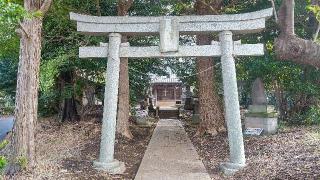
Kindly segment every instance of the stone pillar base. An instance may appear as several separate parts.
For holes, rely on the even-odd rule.
[[[238,164],[227,162],[225,163],[220,164],[220,169],[225,175],[230,176],[232,175],[246,166],[245,164]]]
[[[125,166],[124,162],[121,162],[115,159],[111,162],[109,162],[107,163],[95,161],[93,164],[94,168],[98,170],[104,171],[110,174],[123,174],[125,170]]]

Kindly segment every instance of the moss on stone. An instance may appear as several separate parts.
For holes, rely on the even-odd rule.
[[[269,112],[271,113],[263,112],[249,112],[244,115],[247,117],[254,117],[269,118],[274,118],[278,117],[278,113],[276,112]]]

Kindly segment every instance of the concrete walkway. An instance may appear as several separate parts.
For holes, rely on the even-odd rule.
[[[209,174],[207,172],[195,149],[187,135],[180,121],[175,119],[161,119],[158,123],[144,156],[135,179],[136,180],[210,180]]]

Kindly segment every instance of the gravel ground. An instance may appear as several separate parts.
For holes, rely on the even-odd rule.
[[[320,126],[304,127],[287,127],[280,130],[277,134],[268,136],[249,137],[245,137],[245,150],[247,161],[247,166],[233,176],[227,177],[222,175],[219,169],[219,164],[228,160],[228,143],[227,134],[225,133],[215,136],[206,135],[202,137],[195,137],[196,127],[185,121],[185,128],[190,138],[195,146],[205,165],[212,179],[294,179],[320,179]]]
[[[133,179],[138,169],[149,141],[155,127],[144,128],[133,125],[131,126],[131,130],[134,136],[134,140],[129,140],[117,135],[115,151],[115,158],[126,163],[126,172],[122,175],[113,175],[111,176],[106,173],[97,171],[92,167],[92,162],[97,159],[99,153],[101,124],[93,120],[91,121],[81,121],[78,123],[68,123],[60,124],[56,121],[52,119],[44,119],[38,125],[38,133],[36,137],[37,141],[37,158],[38,164],[33,173],[27,172],[20,173],[13,177],[5,177],[5,179],[24,180],[30,179],[35,180],[51,180],[64,179],[68,180],[79,179],[79,180],[86,179]]]

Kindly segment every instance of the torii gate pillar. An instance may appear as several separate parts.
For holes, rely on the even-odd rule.
[[[221,58],[222,70],[223,83],[225,108],[226,118],[228,130],[228,134],[230,154],[230,162],[221,164],[221,168],[225,174],[232,174],[241,168],[245,166],[245,158],[243,138],[241,123],[240,110],[239,102],[238,97],[238,93],[235,64],[233,54],[234,56],[234,44],[231,31],[224,31],[219,33],[219,37],[221,45],[222,54]]]
[[[114,148],[115,142],[116,122],[117,115],[118,93],[119,82],[120,62],[120,58],[121,34],[117,33],[109,33],[109,47],[104,47],[109,49],[108,57],[106,78],[105,95],[104,102],[104,106],[101,135],[100,154],[98,161],[94,162],[94,166],[98,169],[104,170],[110,173],[114,174],[123,173],[125,169],[124,163],[114,159]]]

